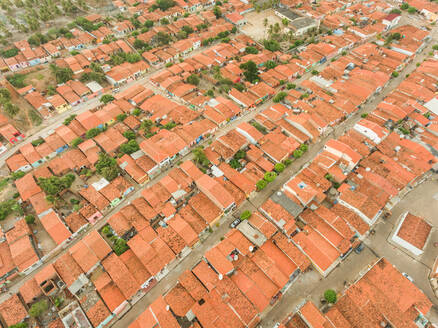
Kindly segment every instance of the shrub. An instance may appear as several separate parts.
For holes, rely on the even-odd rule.
[[[264,180],[268,182],[270,182],[274,181],[277,176],[277,173],[273,172],[266,172],[264,175]]]
[[[274,167],[274,170],[278,173],[279,173],[283,172],[285,168],[285,164],[281,163],[276,163]]]
[[[127,114],[123,113],[124,114],[120,114],[116,116],[116,120],[119,122],[122,122],[127,118]]]
[[[279,51],[280,49],[280,45],[277,41],[273,40],[264,40],[263,43],[264,47],[268,50],[273,51],[271,52]]]
[[[90,139],[95,137],[101,133],[102,131],[98,128],[93,128],[89,130],[86,133],[87,140],[88,139]]]
[[[76,115],[77,114],[73,114],[71,115],[67,118],[64,120],[63,124],[67,126],[75,119]]]
[[[229,163],[232,168],[235,169],[240,169],[242,167],[240,163],[237,159],[233,158]]]
[[[273,99],[273,102],[277,103],[283,100],[287,95],[287,93],[283,91],[282,91],[278,93],[277,94]]]
[[[24,81],[26,77],[26,75],[25,74],[15,73],[15,74],[8,76],[7,79],[14,87],[18,88],[22,88],[26,86],[25,82]]]
[[[331,289],[329,289],[324,292],[324,297],[327,302],[332,304],[336,303],[337,299],[337,295],[335,291]]]
[[[11,174],[11,178],[14,180],[16,180],[21,178],[26,174],[22,171],[18,171],[16,172],[12,172]]]
[[[414,7],[409,7],[407,11],[408,11],[409,14],[415,14],[417,11],[418,10]]]
[[[316,70],[312,70],[311,73],[313,75],[317,75],[320,73]]]
[[[296,84],[292,83],[288,83],[287,82],[286,87],[288,90],[293,89],[294,89],[296,88]]]
[[[240,218],[242,220],[246,220],[250,218],[252,214],[249,210],[245,210],[245,211],[241,213]]]
[[[114,252],[115,252],[117,256],[119,256],[129,249],[129,248],[125,240],[121,238],[116,238],[118,239],[115,239],[113,244]]]
[[[368,115],[368,113],[365,113],[361,114],[362,119],[363,118],[366,118]]]
[[[290,165],[292,162],[290,159],[285,159],[283,162],[286,167]]]
[[[34,318],[40,317],[44,312],[48,310],[48,304],[46,300],[42,300],[40,301],[35,303],[30,307],[29,311],[29,315]]]
[[[393,76],[391,77],[395,77],[394,78],[399,76],[399,73],[395,71],[393,71],[391,75]]]
[[[129,140],[134,140],[136,138],[136,134],[135,132],[131,130],[128,130],[124,132],[123,135],[123,136]]]
[[[33,224],[35,221],[35,217],[32,215],[29,215],[25,216],[25,222],[28,224]]]
[[[6,49],[8,50],[3,50],[1,53],[2,57],[7,58],[15,57],[19,52],[19,50],[18,49],[14,47],[15,48]]]
[[[112,230],[109,225],[105,225],[102,229],[102,233],[107,237],[108,237],[108,238],[113,236],[113,234]]]
[[[34,146],[35,147],[45,142],[45,140],[44,139],[40,137],[40,138],[37,139],[32,141],[31,143],[33,147]]]
[[[131,154],[139,150],[140,148],[136,140],[132,139],[126,143],[121,145],[120,147],[120,151],[125,154]]]
[[[81,137],[76,137],[78,138],[73,139],[71,143],[71,145],[74,149],[75,148],[84,141]]]
[[[115,99],[112,95],[108,94],[104,94],[100,99],[101,102],[105,104],[106,104],[114,100]]]
[[[267,185],[267,182],[264,180],[259,180],[256,184],[257,190],[259,190],[259,191],[264,189]]]
[[[258,49],[252,46],[248,46],[247,48],[246,46],[245,52],[248,54],[257,54],[259,53]]]
[[[308,149],[308,145],[306,144],[301,144],[299,148],[303,153],[307,151]]]
[[[293,157],[296,158],[300,158],[303,154],[304,153],[300,150],[298,149],[293,152]]]
[[[139,108],[135,108],[132,112],[133,115],[135,116],[139,116],[142,112],[143,111]]]
[[[27,328],[28,326],[28,324],[24,322],[20,322],[22,323],[19,323],[9,326],[9,328]]]

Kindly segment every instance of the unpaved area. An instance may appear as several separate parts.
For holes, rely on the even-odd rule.
[[[247,20],[247,24],[240,29],[241,31],[257,41],[260,41],[268,37],[268,30],[270,25],[274,25],[276,23],[280,24],[280,27],[283,28],[282,22],[280,18],[276,16],[273,9],[268,9],[258,13],[254,11],[244,15],[245,19]],[[265,18],[267,19],[267,24],[265,28]]]

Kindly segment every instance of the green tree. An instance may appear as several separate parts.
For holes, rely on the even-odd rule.
[[[245,52],[248,54],[257,54],[259,53],[258,49],[252,46],[249,46],[245,48]]]
[[[284,171],[285,167],[286,166],[282,163],[276,163],[274,167],[274,170],[278,173],[280,173]]]
[[[102,131],[98,128],[92,128],[86,132],[86,138],[89,139],[93,138],[100,134]]]
[[[129,140],[135,140],[136,138],[136,134],[135,132],[131,130],[128,130],[123,133],[123,136]]]
[[[159,32],[158,32],[154,38],[155,38],[156,42],[160,45],[165,45],[169,44],[171,40],[171,36],[167,33],[161,31]]]
[[[25,222],[28,224],[33,224],[35,221],[35,217],[32,215],[29,215],[25,216]]]
[[[216,18],[220,18],[222,16],[222,12],[219,6],[215,6],[213,9],[213,12],[216,17]]]
[[[394,77],[395,78],[399,76],[399,73],[395,71],[394,70],[391,74],[393,78]]]
[[[109,94],[105,94],[101,96],[100,101],[105,104],[106,104],[114,100],[115,99],[114,96],[113,96]]]
[[[18,88],[22,88],[26,86],[26,84],[24,81],[26,77],[26,75],[25,74],[15,73],[15,74],[8,76],[7,79],[14,87]]]
[[[336,303],[337,299],[337,295],[335,291],[331,289],[329,289],[324,292],[324,297],[327,302],[332,304]]]
[[[41,188],[48,195],[57,196],[62,190],[70,188],[75,179],[75,175],[71,174],[67,174],[62,177],[54,176],[52,176],[48,178],[41,177],[38,179],[38,183]]]
[[[281,91],[274,96],[273,101],[273,102],[278,103],[283,100],[284,100],[287,95],[287,93],[283,91]]]
[[[403,4],[399,7],[403,10],[406,10],[410,7],[408,3],[401,3]]]
[[[73,139],[71,143],[71,146],[74,148],[78,148],[76,147],[84,141],[81,137],[76,137],[78,138]]]
[[[268,50],[273,52],[281,50],[280,49],[280,45],[277,41],[273,40],[264,40],[263,43],[264,47]]]
[[[14,117],[20,111],[19,107],[14,104],[13,104],[10,102],[6,102],[4,105],[4,109],[7,114],[12,117]]]
[[[414,7],[409,7],[407,11],[408,11],[409,14],[415,14],[417,11],[418,10]]]
[[[50,64],[50,68],[53,74],[55,75],[56,81],[59,84],[65,83],[73,78],[73,71],[69,68],[68,67],[64,68],[58,67],[58,66],[54,64]]]
[[[157,0],[156,3],[157,7],[163,11],[165,11],[170,8],[175,6],[177,4],[172,0]]]
[[[119,170],[118,166],[112,166],[108,167],[104,167],[102,170],[102,175],[106,180],[111,181],[115,179],[119,174]]]
[[[293,152],[293,157],[296,158],[300,158],[303,154],[303,152],[301,150],[297,149]]]
[[[246,220],[250,218],[252,214],[249,210],[245,210],[245,211],[241,213],[240,218],[242,220]]]
[[[292,83],[288,83],[287,82],[286,87],[288,90],[293,89],[294,89],[296,88],[296,84]]]
[[[198,164],[205,168],[208,168],[210,164],[210,162],[205,154],[204,150],[203,150],[202,146],[198,146],[192,150],[192,152],[194,156],[194,162]]]
[[[140,148],[136,140],[129,140],[128,142],[121,145],[120,147],[120,151],[125,154],[131,154],[139,150]]]
[[[18,49],[14,47],[15,48],[11,48],[1,51],[1,53],[2,57],[7,58],[15,57],[19,52],[19,50]]]
[[[276,67],[277,65],[274,61],[270,60],[269,60],[265,63],[265,67],[268,69],[272,69]]]
[[[29,315],[34,318],[40,317],[42,314],[48,310],[48,303],[46,300],[42,300],[32,304],[32,305],[29,310]]]
[[[230,159],[229,165],[234,169],[240,169],[242,166],[239,161],[240,160],[235,159],[234,157],[231,161]]]
[[[267,182],[264,180],[259,180],[256,184],[257,190],[259,190],[259,191],[264,189],[267,185]]]
[[[169,20],[166,18],[162,18],[160,21],[160,22],[162,25],[166,25],[170,24]]]
[[[250,60],[249,62],[243,63],[239,66],[244,72],[243,72],[245,77],[249,82],[254,83],[258,81],[259,79],[258,70],[257,66],[254,62]]]
[[[20,322],[22,323],[19,323],[9,326],[9,328],[27,328],[28,326],[29,325],[25,322]]]
[[[119,122],[123,122],[127,117],[127,114],[123,113],[121,114],[120,114],[116,116],[116,120]]]
[[[200,81],[199,77],[195,74],[193,74],[188,77],[187,76],[186,82],[188,83],[196,86],[199,85]]]
[[[275,180],[277,176],[277,173],[273,172],[266,172],[264,175],[264,180],[268,182],[271,182]]]

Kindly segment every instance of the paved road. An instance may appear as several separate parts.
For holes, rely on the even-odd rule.
[[[331,134],[321,139],[315,144],[310,146],[308,152],[301,158],[295,161],[272,183],[264,190],[256,195],[253,199],[242,204],[240,210],[247,209],[254,209],[262,204],[273,192],[279,188],[295,173],[304,165],[310,161],[322,148],[326,141],[334,136],[338,136],[351,127],[360,119],[360,114],[372,111],[379,102],[404,79],[405,74],[412,72],[415,68],[415,63],[422,60],[426,55],[419,55],[417,60],[407,66],[399,77],[391,80],[382,93],[376,97],[371,99],[363,106],[361,110],[338,126]],[[137,317],[157,296],[162,294],[172,286],[181,272],[185,270],[190,269],[198,262],[206,250],[219,241],[222,236],[228,231],[228,222],[231,220],[229,216],[224,218],[224,222],[219,228],[215,228],[211,236],[197,248],[174,269],[167,276],[133,307],[115,326],[118,327],[127,327],[129,323]],[[264,109],[269,107],[273,102],[269,101],[252,111],[232,122],[220,130],[214,137],[222,135],[233,129],[242,121],[248,121]],[[129,196],[116,207],[106,214],[104,218],[88,230],[95,229],[99,229],[106,224],[108,218],[140,195],[143,186]],[[57,127],[72,112],[68,112],[64,116],[57,116],[55,121],[32,137],[35,138]],[[34,275],[39,270],[15,283],[9,288],[12,293],[17,292],[20,286]],[[95,104],[88,102],[81,105],[84,107],[78,107],[76,113],[82,112],[97,105],[97,99]],[[168,171],[164,171],[157,177],[145,185],[147,186],[153,184],[166,175]],[[67,250],[65,250],[51,257],[46,263],[55,261],[60,255],[64,254]],[[133,83],[144,83],[152,73],[150,73],[140,79]],[[192,155],[188,153],[182,160],[190,159]],[[69,245],[67,249],[76,243],[81,238],[78,238]],[[306,79],[311,75],[307,74],[298,81],[299,82]],[[8,296],[2,294],[0,301],[1,302]],[[4,160],[4,153],[0,158],[0,162]],[[422,53],[428,53],[427,49]],[[200,52],[206,49],[199,49]]]
[[[268,327],[278,319],[287,315],[293,308],[292,304],[301,302],[303,298],[312,295],[312,299],[317,303],[325,289],[335,287],[339,291],[345,280],[352,281],[363,268],[377,260],[376,255],[370,249],[359,255],[354,253],[324,280],[315,272],[301,276],[298,281],[288,292],[279,303],[278,310],[274,310],[261,322]],[[366,102],[359,111],[334,129],[329,135],[320,139],[317,143],[310,146],[308,152],[302,157],[291,164],[274,182],[270,183],[266,189],[261,192],[257,193],[255,197],[245,202],[240,206],[239,211],[248,210],[255,210],[262,204],[294,174],[300,170],[304,165],[312,160],[322,149],[327,140],[341,135],[361,119],[361,114],[371,112],[382,100],[404,80],[405,75],[411,73],[416,67],[415,63],[422,60],[426,57],[430,44],[417,58],[414,62],[408,64],[397,78],[392,79],[380,94]],[[163,294],[175,284],[180,274],[186,270],[190,270],[194,265],[200,261],[205,251],[218,242],[223,235],[228,231],[228,223],[232,220],[228,216],[219,229],[215,230],[205,243],[195,250],[173,270],[165,278],[137,303],[133,307],[125,316],[113,326],[117,328],[127,327],[140,314],[159,296]],[[270,101],[249,115],[246,119],[257,114],[260,110],[270,106]],[[307,73],[299,82],[309,78]]]

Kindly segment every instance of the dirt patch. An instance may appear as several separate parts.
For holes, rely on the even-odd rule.
[[[283,28],[282,21],[278,16],[276,16],[273,9],[270,9],[259,12],[253,11],[244,15],[245,19],[247,20],[247,24],[242,27],[241,31],[257,41],[261,41],[268,38],[268,30],[270,25],[275,25],[275,22],[279,24],[281,28]],[[265,28],[265,18],[268,21]]]
[[[56,87],[56,84],[55,79],[51,71],[49,66],[46,65],[40,69],[29,73],[26,77],[24,81],[26,85],[32,85],[35,89],[41,93],[45,93],[49,85]]]

